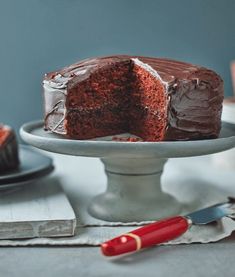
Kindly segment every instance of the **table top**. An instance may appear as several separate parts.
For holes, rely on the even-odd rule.
[[[0,276],[8,277],[21,276],[27,277],[30,276],[56,277],[69,276],[129,276],[170,276],[181,277],[187,275],[188,277],[205,276],[235,276],[234,254],[235,252],[235,234],[217,243],[203,244],[177,245],[160,246],[151,248],[132,255],[113,259],[108,259],[102,256],[98,247],[85,246],[67,247],[41,247],[37,246],[31,247],[0,247]],[[103,172],[102,165],[97,159],[76,157],[83,160],[80,161],[80,172],[78,178],[80,182],[87,180],[89,175],[89,186],[94,182],[104,183],[105,179]],[[221,156],[218,156],[217,160],[222,171],[223,166],[228,166],[221,163]],[[63,189],[69,194],[69,186]],[[227,183],[232,178],[228,176]],[[73,204],[77,199],[71,199]],[[58,155],[58,157],[63,157],[63,155]],[[190,160],[196,158],[186,158]],[[180,164],[177,158],[177,164]],[[223,180],[226,186],[226,180]],[[61,164],[61,168],[65,165]]]
[[[95,247],[17,247],[4,247],[0,248],[0,260],[1,276],[8,277],[22,276],[27,277],[35,276],[42,277],[87,276],[137,276],[172,276],[177,277],[188,276],[186,277],[211,276],[234,276],[235,272],[234,258],[235,248],[235,234],[234,236],[217,243],[154,247],[145,251],[140,252],[125,258],[109,260],[100,255],[99,248]]]

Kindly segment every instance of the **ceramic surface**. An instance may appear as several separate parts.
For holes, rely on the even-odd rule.
[[[28,143],[36,147],[47,151],[76,156],[100,157],[104,165],[107,178],[107,188],[105,192],[93,198],[88,209],[91,215],[97,218],[108,221],[129,222],[133,221],[154,220],[180,213],[183,206],[170,195],[163,192],[161,188],[161,177],[167,158],[195,156],[209,154],[229,149],[235,146],[235,131],[228,123],[224,123],[219,138],[210,140],[184,141],[152,142],[122,142],[112,141],[112,137],[97,138],[92,140],[73,140],[62,137],[43,130],[43,121],[29,122],[21,127],[20,133],[23,139]]]
[[[221,133],[218,139],[190,141],[146,142],[123,142],[111,141],[112,137],[107,137],[90,140],[78,140],[66,139],[59,135],[44,131],[42,121],[37,121],[35,122],[30,122],[23,125],[20,130],[20,133],[23,139],[28,143],[38,148],[52,152],[76,156],[104,157],[127,158],[165,158],[182,157],[195,156],[215,153],[229,149],[235,146],[235,132],[234,128],[230,128],[230,123],[223,123]]]

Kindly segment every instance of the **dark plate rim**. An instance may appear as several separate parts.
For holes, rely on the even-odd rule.
[[[51,158],[44,155],[33,150],[32,147],[25,145],[19,145],[20,150],[26,151],[30,151],[34,153],[34,155],[42,157],[46,159],[47,159],[47,164],[43,165],[43,164],[37,168],[33,168],[29,171],[23,172],[25,171],[16,171],[8,172],[7,175],[0,175],[0,186],[9,184],[20,183],[28,181],[42,177],[49,174],[50,173],[54,170],[53,160]],[[24,163],[24,159],[19,162]]]

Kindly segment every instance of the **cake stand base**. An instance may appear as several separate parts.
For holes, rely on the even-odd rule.
[[[108,221],[132,222],[136,221],[155,220],[180,213],[181,205],[171,196],[162,192],[161,187],[161,176],[164,165],[168,159],[145,158],[139,159],[104,158],[100,160],[104,163],[106,175],[108,179],[106,191],[92,199],[91,203],[88,210],[91,215],[97,218]]]

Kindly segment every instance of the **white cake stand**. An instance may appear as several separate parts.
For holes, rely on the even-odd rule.
[[[20,128],[20,134],[24,141],[38,148],[48,151],[67,155],[93,157],[99,157],[104,164],[106,174],[108,179],[106,192],[93,198],[89,207],[90,214],[97,218],[109,221],[117,221],[126,222],[148,220],[154,220],[179,213],[182,205],[171,196],[162,192],[160,180],[164,165],[168,158],[185,157],[211,154],[229,149],[235,147],[235,131],[230,124],[224,123],[221,133],[220,138],[211,140],[186,141],[164,142],[122,142],[112,141],[110,137],[101,138],[92,140],[76,140],[66,139],[61,136],[50,133],[43,130],[43,121],[26,123]]]

